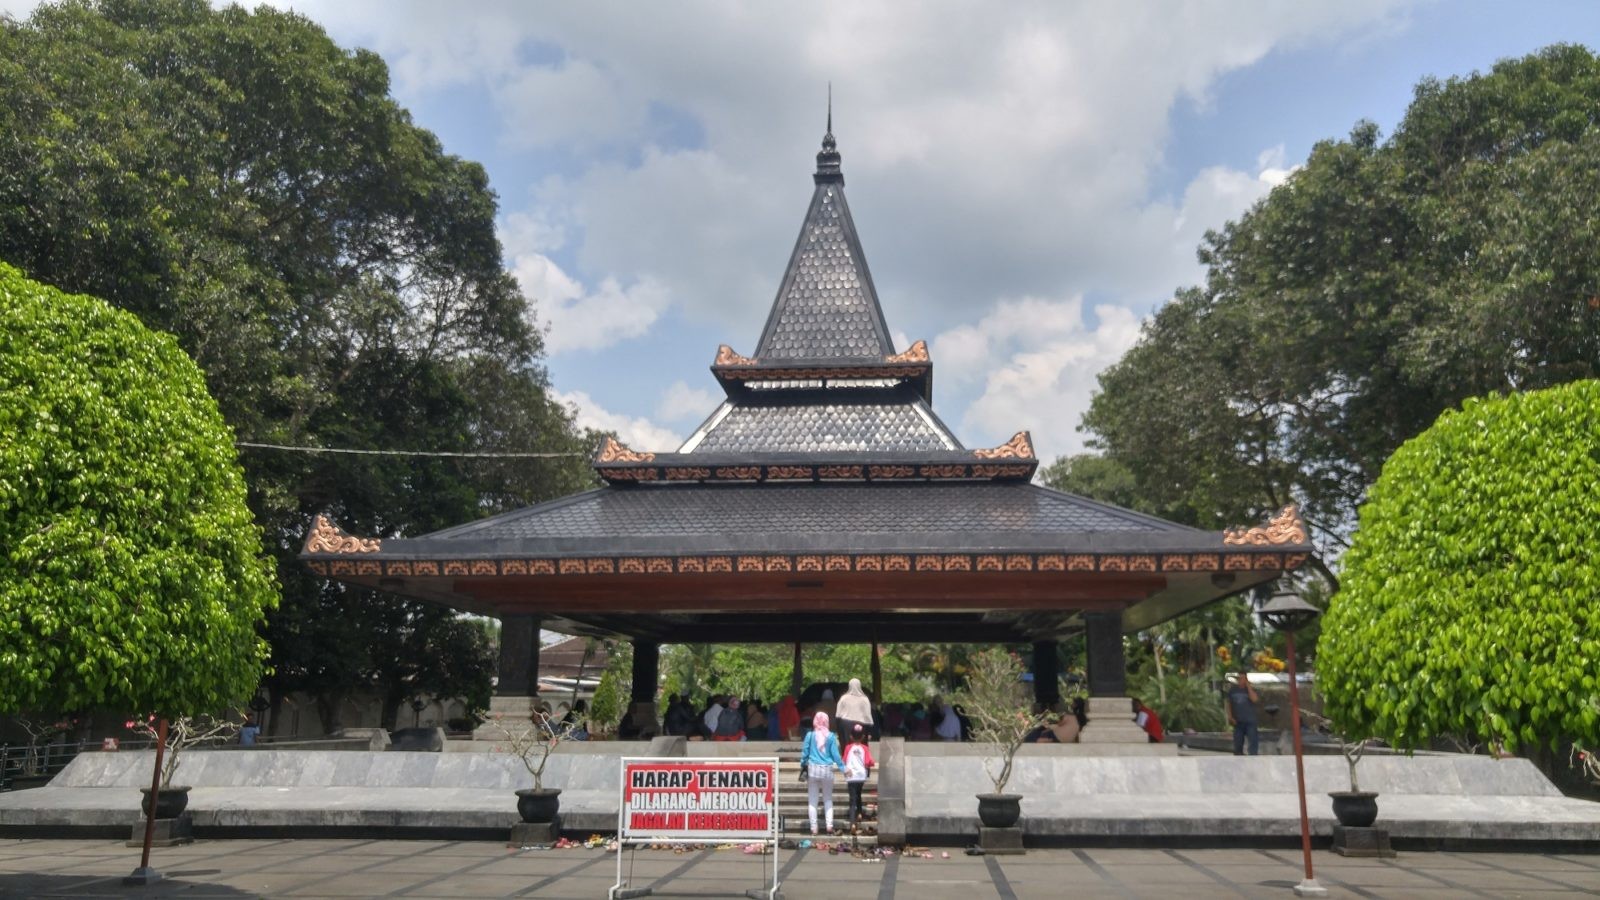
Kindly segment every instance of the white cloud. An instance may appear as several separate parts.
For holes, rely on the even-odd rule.
[[[713,0],[687,5],[591,3],[527,7],[509,0],[477,3],[468,14],[425,2],[297,3],[320,20],[377,44],[406,90],[423,92],[477,82],[496,98],[501,136],[580,153],[579,171],[536,192],[537,202],[573,226],[580,269],[628,286],[648,277],[660,303],[680,306],[693,320],[740,334],[758,327],[797,226],[820,127],[822,85],[835,79],[837,132],[860,226],[892,324],[915,331],[945,327],[1008,296],[1092,294],[1144,309],[1199,277],[1192,240],[1258,195],[1214,172],[1178,205],[1149,199],[1153,174],[1163,165],[1171,108],[1182,101],[1205,104],[1215,79],[1288,45],[1355,39],[1394,20],[1406,0],[1363,0],[1334,4],[1226,2],[1018,3],[999,16],[991,5],[950,0],[915,7],[871,2],[735,6]],[[669,109],[695,125],[704,144],[688,148],[660,145],[648,109]],[[553,315],[553,346],[603,346],[594,335],[560,336],[561,321]],[[633,153],[581,155],[595,143],[631,145]],[[1280,163],[1261,168],[1277,179]]]
[[[997,311],[974,324],[958,328],[963,352],[974,353],[973,347],[983,347],[983,392],[962,417],[972,445],[996,444],[1020,429],[1032,431],[1037,454],[1045,460],[1082,450],[1084,437],[1075,429],[1089,402],[1097,373],[1122,355],[1137,339],[1141,320],[1126,308],[1104,304],[1093,307],[1097,323],[1091,328],[1083,316],[1081,298],[1057,301],[1029,298],[1023,301],[1002,303]],[[940,355],[935,364],[950,362]],[[945,346],[945,334],[935,346]]]
[[[678,433],[658,425],[646,418],[614,413],[603,408],[584,391],[561,392],[551,391],[558,402],[573,409],[578,427],[614,432],[623,443],[636,450],[661,452],[675,450],[684,440]]]
[[[600,348],[644,334],[668,305],[667,292],[658,281],[645,274],[626,286],[613,277],[606,277],[594,288],[586,287],[563,270],[545,251],[558,248],[561,230],[525,215],[515,214],[506,218],[500,235],[514,274],[531,302],[534,317],[548,326],[545,347],[552,354]]]
[[[721,401],[722,397],[707,390],[689,387],[685,381],[679,380],[664,390],[656,409],[656,417],[667,422],[687,422],[692,420],[696,424],[712,412]]]

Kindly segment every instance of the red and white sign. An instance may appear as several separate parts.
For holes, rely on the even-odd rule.
[[[706,842],[737,842],[776,841],[777,833],[777,794],[778,768],[776,760],[680,759],[623,759],[622,797],[618,837],[623,842],[687,841]]]

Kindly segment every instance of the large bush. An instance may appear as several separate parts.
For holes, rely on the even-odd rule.
[[[107,708],[180,714],[217,710],[250,695],[260,675],[265,649],[256,629],[276,593],[272,570],[245,501],[245,489],[228,430],[196,367],[170,337],[150,331],[133,316],[90,297],[63,295],[0,263],[0,503],[0,711]]]
[[[1600,655],[1600,563],[1600,382],[1584,381],[1540,391],[1466,402],[1393,453],[1363,508],[1338,592],[1327,615],[1317,667],[1330,715],[1346,734],[1378,736],[1408,749],[1445,735],[1543,752],[1567,738],[1592,744],[1600,734],[1597,717],[1600,677],[1594,662]]]

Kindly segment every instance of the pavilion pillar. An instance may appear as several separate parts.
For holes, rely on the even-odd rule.
[[[882,673],[880,655],[880,646],[875,639],[870,645],[870,660],[869,664],[872,694],[871,698],[875,707],[882,704]]]
[[[653,735],[662,733],[657,713],[656,702],[659,680],[660,643],[635,639],[633,643],[632,666],[631,709],[634,724],[641,732],[648,731]]]
[[[794,642],[791,687],[791,694],[798,700],[804,689],[804,681],[802,659],[802,642]]]
[[[1132,702],[1126,693],[1126,664],[1122,640],[1122,611],[1085,612],[1089,697],[1086,710],[1089,721],[1079,736],[1079,743],[1123,744],[1147,742],[1147,734],[1133,722]]]
[[[490,702],[489,720],[474,732],[475,739],[504,740],[504,731],[496,725],[495,718],[502,719],[507,725],[531,720],[533,711],[539,701],[538,684],[541,620],[539,616],[527,614],[508,614],[501,617],[496,691]]]
[[[1035,703],[1047,708],[1060,700],[1059,679],[1059,660],[1056,640],[1034,642],[1032,666]]]

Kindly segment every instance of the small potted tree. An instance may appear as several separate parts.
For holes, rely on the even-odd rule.
[[[980,821],[988,828],[1007,828],[1015,826],[1021,815],[1021,795],[1004,792],[1012,773],[1015,755],[1029,733],[1045,723],[1045,713],[1034,711],[1022,683],[1025,668],[1016,655],[999,648],[991,648],[972,657],[968,664],[965,688],[956,695],[971,721],[974,740],[992,745],[992,753],[984,758],[984,768],[994,787],[993,793],[977,795]]]
[[[534,824],[546,824],[554,822],[559,812],[560,789],[546,789],[543,784],[543,775],[552,753],[561,742],[570,738],[575,727],[571,724],[563,724],[539,710],[529,722],[507,721],[499,713],[493,717],[497,727],[504,736],[504,744],[494,749],[518,756],[533,779],[533,788],[516,790],[518,812],[523,822]]]
[[[174,777],[179,767],[183,751],[198,745],[224,742],[234,737],[240,729],[240,723],[225,719],[216,719],[209,716],[185,716],[171,720],[168,727],[155,814],[158,819],[176,818],[186,810],[190,786],[174,784]],[[149,739],[153,746],[158,739],[155,715],[142,720],[132,720],[124,724],[126,728]],[[141,809],[148,816],[150,812],[150,788],[139,788],[142,794]]]
[[[1348,791],[1329,792],[1335,818],[1343,827],[1370,828],[1378,816],[1377,792],[1361,790],[1358,778],[1358,766],[1368,745],[1368,739],[1349,739],[1334,728],[1330,719],[1302,708],[1302,717],[1308,719],[1337,742],[1348,768],[1350,787]]]

